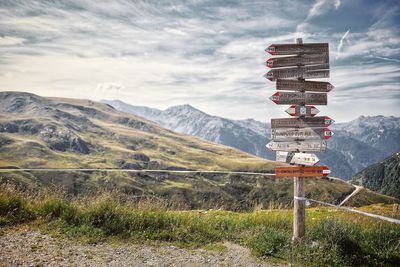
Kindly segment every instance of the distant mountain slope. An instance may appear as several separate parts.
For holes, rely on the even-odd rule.
[[[145,107],[133,106],[118,100],[103,100],[103,102],[113,105],[116,109],[144,117],[172,130],[196,136],[206,140],[234,147],[249,153],[265,158],[275,160],[275,153],[265,149],[265,144],[269,143],[270,133],[270,125],[250,119],[246,120],[231,120],[207,114],[189,105],[174,106],[165,110],[161,110]],[[373,117],[362,117],[347,123],[334,124],[331,128],[335,131],[335,136],[329,140],[327,153],[319,153],[320,163],[330,166],[333,175],[345,179],[350,179],[355,173],[369,165],[378,161],[393,153],[392,151],[400,151],[400,118],[379,116]]]
[[[371,190],[384,194],[398,198],[400,198],[400,153],[398,152],[380,162],[367,167],[358,173],[353,177],[353,181],[358,183]]]
[[[231,120],[207,114],[189,105],[173,106],[163,111],[156,109],[139,106],[133,106],[118,100],[109,101],[105,99],[101,102],[109,104],[119,110],[140,116],[155,122],[169,129],[183,133],[196,136],[209,141],[234,147],[246,152],[268,159],[274,159],[276,154],[265,149],[265,144],[269,142],[268,138],[270,131],[268,124],[259,122],[254,120]]]
[[[232,148],[204,141],[197,138],[181,134],[165,129],[154,123],[137,116],[119,111],[108,105],[87,100],[41,97],[33,94],[17,92],[0,92],[0,167],[8,166],[34,168],[39,167],[51,167],[122,168],[134,168],[165,169],[172,168],[195,169],[224,170],[258,170],[271,171],[276,164],[273,162],[264,160]]]
[[[0,168],[105,168],[128,169],[179,169],[212,170],[233,170],[271,172],[277,164],[235,149],[171,131],[140,117],[119,111],[108,105],[86,100],[41,97],[33,94],[16,92],[0,92]],[[106,188],[117,189],[136,197],[154,197],[169,201],[183,208],[213,208],[220,207],[236,210],[251,210],[258,206],[268,207],[271,203],[290,206],[293,198],[293,182],[289,179],[276,179],[259,175],[217,174],[213,173],[207,174],[138,173],[93,171],[86,172],[70,171],[31,171],[29,172],[0,172],[0,182],[15,182],[26,188],[34,188],[52,186],[62,187],[74,195]],[[348,195],[354,189],[351,185],[341,180],[318,179],[307,179],[306,186],[307,197],[336,203]],[[248,126],[242,130],[255,135],[261,131],[255,121],[236,122]],[[372,194],[367,194],[356,205],[373,202]],[[222,120],[223,125],[234,130],[237,126],[228,121]],[[396,199],[377,197],[389,203],[396,202]],[[190,111],[200,116],[200,111]],[[177,114],[185,114],[181,109]]]

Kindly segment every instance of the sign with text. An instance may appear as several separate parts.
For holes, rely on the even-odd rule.
[[[278,90],[299,91],[305,91],[324,92],[328,92],[335,88],[329,82],[311,81],[288,80],[282,79],[278,79],[276,82],[276,89]]]
[[[307,54],[296,56],[283,57],[273,58],[268,59],[266,62],[267,67],[272,68],[286,67],[295,66],[308,65],[325,64],[329,63],[329,57],[327,53],[325,54]]]
[[[289,68],[274,69],[266,73],[264,77],[272,81],[277,79],[298,78],[329,78],[329,64],[324,64],[320,65],[309,66]]]
[[[327,127],[333,124],[334,120],[327,116],[319,116],[315,117],[295,118],[283,118],[271,119],[271,128],[308,128],[312,127],[323,128]]]
[[[329,47],[328,43],[309,43],[305,44],[272,44],[264,50],[272,55],[285,55],[306,54],[328,54],[329,52]]]
[[[280,105],[284,104],[309,105],[327,105],[327,94],[325,93],[313,93],[293,92],[275,92],[270,98],[273,102]]]
[[[292,141],[313,140],[327,140],[333,136],[333,132],[328,128],[276,128],[271,129],[271,139],[274,141]]]
[[[327,147],[326,141],[304,141],[282,142],[278,142],[272,141],[266,145],[267,148],[274,151],[278,151],[297,152],[318,152],[325,151]]]
[[[319,177],[328,176],[330,172],[329,168],[326,166],[304,166],[306,167],[300,166],[295,166],[291,167],[276,167],[275,170],[276,177]]]

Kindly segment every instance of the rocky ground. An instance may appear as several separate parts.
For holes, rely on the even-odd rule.
[[[184,249],[169,245],[146,245],[121,243],[117,244],[112,243],[92,244],[81,243],[43,233],[26,229],[27,230],[7,231],[0,236],[0,266],[119,266],[229,266],[272,266],[252,256],[247,248],[228,242],[224,242],[218,249],[209,250],[203,249]]]

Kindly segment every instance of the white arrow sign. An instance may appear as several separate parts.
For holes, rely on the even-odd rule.
[[[277,151],[276,154],[276,161],[281,162],[283,162],[293,164],[304,165],[309,166],[313,166],[319,162],[319,161],[318,157],[314,154],[308,153],[295,153],[291,152]]]

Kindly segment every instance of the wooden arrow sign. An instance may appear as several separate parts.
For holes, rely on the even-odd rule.
[[[278,79],[276,82],[276,89],[279,90],[300,91],[304,91],[325,92],[330,92],[335,87],[328,82],[310,81],[287,80],[283,79]]]
[[[310,43],[306,44],[272,44],[264,50],[272,55],[285,55],[306,54],[329,54],[329,48],[328,43]]]
[[[319,162],[319,161],[318,157],[314,154],[306,153],[295,153],[291,152],[277,151],[276,154],[276,161],[281,162],[286,162],[284,163],[303,165],[309,166],[313,166]]]
[[[271,119],[271,128],[308,128],[312,127],[323,128],[330,126],[335,121],[330,118],[331,117],[325,116],[320,116],[316,117],[294,118],[285,118]]]
[[[327,140],[333,136],[333,132],[328,128],[272,128],[271,131],[271,139],[274,141],[293,141],[314,140]]]
[[[329,168],[326,166],[307,166],[303,167],[299,166],[296,166],[292,167],[276,167],[275,170],[276,177],[321,177],[328,176],[330,172]]]
[[[293,105],[284,111],[287,113],[292,116],[296,116],[313,117],[320,112],[316,107],[312,106],[305,106],[297,105]]]
[[[294,141],[315,140],[327,140],[335,134],[328,128],[275,128],[271,130],[271,139],[274,141]]]
[[[327,94],[325,93],[313,93],[293,92],[277,92],[270,97],[270,98],[274,103],[288,105],[286,104],[308,105],[312,104],[315,105],[327,105]]]
[[[309,65],[322,64],[328,64],[329,62],[329,55],[327,54],[304,54],[306,55],[295,56],[283,57],[275,58],[271,58],[266,61],[266,66],[270,68],[286,67],[293,66]]]
[[[329,64],[321,64],[323,65],[318,65],[301,67],[287,68],[275,69],[270,71],[264,75],[264,77],[272,81],[277,79],[294,78],[329,78]]]
[[[276,142],[272,141],[266,145],[267,148],[274,151],[278,151],[297,152],[316,152],[325,151],[326,149],[326,141],[313,141],[291,142]]]

